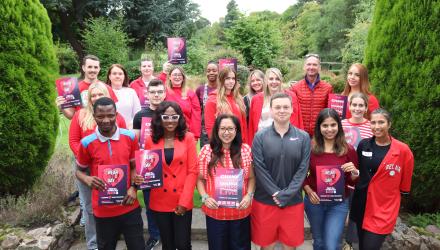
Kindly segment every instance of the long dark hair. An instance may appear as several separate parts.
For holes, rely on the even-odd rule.
[[[187,131],[187,127],[185,119],[182,111],[180,107],[177,103],[168,101],[163,101],[156,109],[153,115],[151,124],[152,128],[152,139],[154,143],[158,143],[159,140],[164,137],[164,130],[161,117],[169,107],[173,108],[179,116],[178,124],[175,131],[177,138],[181,141],[183,140]]]
[[[211,176],[213,169],[214,171],[219,161],[222,165],[223,163],[224,156],[222,148],[222,142],[218,134],[219,133],[220,125],[221,121],[225,119],[231,119],[234,124],[236,128],[236,133],[235,137],[231,143],[230,150],[230,154],[234,169],[235,168],[240,168],[241,162],[241,152],[242,140],[241,127],[238,118],[233,115],[229,114],[221,114],[216,118],[215,123],[213,127],[211,136],[210,145],[212,152],[211,159],[208,165],[208,172]]]
[[[341,122],[338,113],[334,109],[328,108],[324,108],[326,109],[321,110],[317,118],[314,131],[314,136],[312,142],[312,152],[316,154],[320,154],[324,153],[325,149],[324,144],[324,138],[322,134],[320,129],[320,125],[324,122],[325,119],[329,118],[333,118],[337,122],[338,126],[338,133],[336,134],[335,141],[333,147],[334,152],[339,156],[345,155],[348,151],[348,145],[346,141],[345,136]]]

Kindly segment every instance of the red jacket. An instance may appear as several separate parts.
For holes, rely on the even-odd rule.
[[[393,231],[399,211],[401,198],[401,192],[410,192],[411,181],[414,165],[414,157],[409,147],[405,144],[391,137],[391,145],[389,150],[382,161],[377,171],[370,181],[368,188],[365,211],[362,228],[377,234],[389,234]]]
[[[369,119],[372,112],[373,111],[378,108],[380,107],[378,99],[375,96],[371,94],[369,95],[368,96],[368,110],[367,115],[368,119]],[[350,105],[348,101],[347,103],[347,106],[346,119],[348,119],[352,117],[349,108]]]
[[[145,96],[144,93],[144,91],[146,88],[144,81],[143,81],[141,76],[130,83],[129,87],[135,90],[136,93],[139,98],[141,98],[141,96]]]
[[[321,110],[327,107],[328,95],[333,92],[333,87],[328,83],[322,80],[317,83],[313,91],[309,88],[304,78],[298,82],[292,86],[290,90],[295,93],[298,99],[300,104],[304,127],[304,130],[309,133],[310,136],[313,136],[315,123],[318,115]]]
[[[163,186],[158,188],[151,189],[150,204],[150,208],[155,211],[164,212],[173,212],[178,204],[189,210],[193,208],[193,196],[197,178],[199,172],[197,164],[198,161],[197,156],[196,143],[193,134],[188,132],[185,136],[184,141],[179,141],[176,137],[174,140],[174,155],[170,166],[165,162],[164,145],[164,141],[163,137],[157,144],[153,143],[151,136],[147,138],[145,146],[146,149],[158,149],[162,150],[163,182]]]
[[[217,91],[215,90],[209,94],[209,96],[204,109],[205,125],[206,130],[209,138],[211,138],[211,134],[215,121],[216,117],[218,116],[217,111]],[[227,100],[231,109],[231,113],[239,119],[241,130],[243,143],[247,143],[248,140],[247,137],[248,132],[247,131],[246,114],[241,112],[238,105],[232,95],[227,96]]]
[[[249,145],[252,145],[253,139],[258,129],[258,125],[261,117],[261,113],[263,108],[264,102],[264,93],[259,93],[252,98],[249,115],[248,134],[248,139]],[[293,110],[292,114],[290,118],[290,123],[297,128],[304,129],[303,123],[300,106],[296,94],[288,90],[284,92],[291,96],[292,100],[292,104]]]
[[[182,97],[180,88],[167,88],[166,99],[164,100],[176,102],[180,107],[185,117],[186,122],[189,130],[195,137],[197,140],[200,136],[201,132],[201,111],[200,104],[198,98],[195,93],[191,90],[187,91],[186,97]]]

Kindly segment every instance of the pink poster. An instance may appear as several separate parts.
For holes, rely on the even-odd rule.
[[[168,57],[168,61],[172,64],[186,64],[187,62],[186,47],[186,43],[185,38],[179,37],[175,37],[173,38],[167,38]]]
[[[140,140],[140,146],[143,150],[145,147],[145,142],[147,137],[151,135],[152,131],[151,128],[151,123],[152,117],[142,117],[141,123]]]
[[[136,168],[136,172],[144,178],[144,182],[140,185],[140,189],[147,189],[159,187],[163,186],[162,169],[162,154],[161,150],[140,150],[135,152]]]
[[[65,98],[66,102],[60,106],[63,109],[77,106],[81,106],[81,97],[79,89],[78,82],[77,78],[61,78],[56,80],[56,84],[58,95],[58,96],[62,96]]]
[[[121,204],[123,200],[127,193],[128,169],[127,165],[98,165],[98,177],[104,181],[105,185],[105,190],[98,193],[98,205],[110,205]]]
[[[341,95],[337,94],[329,94],[328,101],[328,108],[330,108],[335,109],[338,113],[341,119],[341,120],[346,118],[347,105],[348,101],[348,97],[346,96]]]
[[[224,59],[219,59],[219,70],[221,71],[223,68],[228,67],[232,68],[236,73],[237,71],[237,63],[238,63],[236,58],[222,58]]]
[[[237,208],[242,199],[243,177],[243,169],[236,169],[216,168],[215,173],[215,199],[220,207],[229,207],[233,208]]]
[[[345,177],[344,173],[341,168],[341,166],[335,165],[322,165],[320,166],[316,166],[317,194],[320,198],[320,202],[342,202],[344,198],[345,186]]]

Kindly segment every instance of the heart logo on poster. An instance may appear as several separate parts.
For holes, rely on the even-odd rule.
[[[159,161],[159,157],[158,153],[154,152],[149,152],[148,154],[144,154],[144,162],[143,167],[149,172],[151,172],[157,165]]]
[[[322,170],[321,168],[321,180],[328,185],[332,186],[337,183],[341,176],[339,169],[335,168],[330,168],[332,169],[327,168],[323,168]]]
[[[358,137],[359,135],[355,129],[351,127],[347,127],[343,128],[347,143],[349,143],[351,145],[358,141]]]
[[[105,168],[103,172],[103,176],[104,180],[109,186],[114,187],[123,179],[124,175],[124,173],[122,169],[120,168]]]

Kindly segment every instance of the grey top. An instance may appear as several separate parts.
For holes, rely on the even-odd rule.
[[[272,197],[273,194],[279,191],[276,197],[280,202],[282,207],[301,203],[303,199],[301,190],[303,182],[308,172],[311,148],[309,135],[304,131],[290,125],[288,130],[283,137],[277,132],[273,125],[258,132],[254,138],[252,148],[254,168],[256,176],[256,189],[254,198],[258,201],[270,205],[276,205]]]

